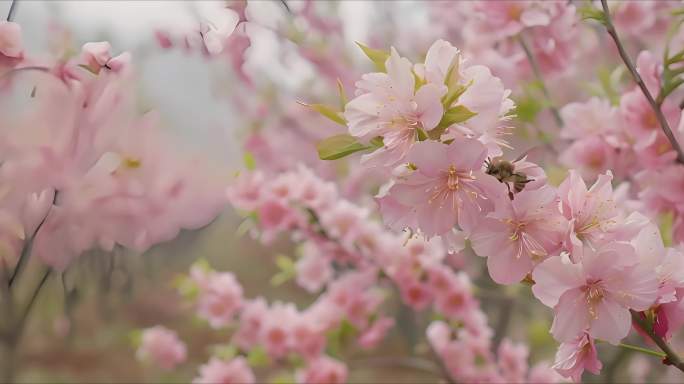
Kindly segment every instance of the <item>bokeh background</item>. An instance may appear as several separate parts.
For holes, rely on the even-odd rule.
[[[173,282],[200,258],[206,259],[218,270],[232,270],[245,288],[245,297],[265,296],[270,300],[286,299],[304,306],[313,299],[291,282],[277,287],[268,283],[277,270],[273,262],[274,255],[293,253],[293,242],[283,237],[268,247],[236,231],[243,219],[229,208],[203,230],[182,233],[176,240],[157,246],[143,255],[121,250],[108,254],[95,251],[81,258],[61,276],[53,277],[42,293],[28,326],[20,354],[17,380],[23,382],[187,382],[195,375],[197,365],[207,361],[210,346],[228,338],[228,334],[212,331],[193,316],[189,306],[180,300]],[[237,76],[228,61],[177,50],[161,50],[154,37],[155,31],[191,29],[223,5],[222,1],[32,1],[19,1],[15,21],[21,24],[27,51],[39,53],[69,46],[76,50],[88,41],[110,41],[116,52],[128,51],[133,54],[139,98],[144,107],[158,109],[166,127],[180,144],[205,153],[227,179],[242,166],[242,144],[251,122],[232,101],[236,92],[245,92],[236,86]],[[336,3],[324,1],[316,6],[328,14],[337,14],[344,29],[343,47],[356,69],[370,68],[353,42],[381,36],[390,44],[409,52],[423,52],[440,32],[429,29],[429,11],[424,2],[394,1],[348,1]],[[347,356],[352,382],[437,382],[433,362],[410,358],[425,353],[424,328],[431,318],[423,314],[411,315],[394,300],[387,304],[399,323],[379,349],[371,353],[352,352]],[[291,107],[302,97],[334,99],[334,88],[319,80],[315,70],[266,27],[248,30],[252,39],[244,69],[258,82],[258,89],[276,91],[279,102],[288,100]],[[552,359],[557,346],[548,333],[551,313],[529,297],[529,290],[497,288],[482,271],[482,259],[470,255],[468,268],[481,288],[480,296],[492,327],[530,345],[532,362]],[[190,362],[170,374],[137,362],[132,339],[135,330],[161,323],[176,330],[188,344]],[[588,382],[624,381],[648,367],[649,362],[617,349],[599,345],[605,363],[602,377],[585,376]],[[264,25],[274,25],[288,14],[278,1],[250,1],[250,15]],[[677,382],[677,375],[660,374],[669,369],[658,365],[658,380]],[[0,0],[0,15],[6,15],[11,2]]]

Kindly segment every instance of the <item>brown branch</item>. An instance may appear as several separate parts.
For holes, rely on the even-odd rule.
[[[637,84],[648,101],[656,116],[666,137],[677,154],[677,162],[684,165],[684,154],[671,129],[660,107],[651,94],[627,53],[622,43],[612,22],[608,6],[606,0],[601,0],[604,13],[604,24],[608,33],[612,38],[617,47],[619,54],[634,80]]]
[[[631,310],[632,319],[648,336],[665,354],[667,356],[663,360],[663,364],[672,365],[684,373],[684,363],[679,356],[660,336],[656,335],[651,326],[638,312]]]

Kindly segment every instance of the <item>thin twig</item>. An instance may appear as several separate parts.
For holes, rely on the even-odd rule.
[[[29,300],[16,326],[17,326],[16,332],[17,336],[20,335],[26,323],[29,314],[37,298],[39,293],[46,282],[51,272],[51,268],[47,267],[41,279]]]
[[[48,217],[56,201],[58,193],[59,192],[55,191],[53,197],[52,204],[48,208],[45,215],[34,231],[32,235],[27,239],[16,265],[9,279],[8,284],[10,288],[17,277],[18,277],[27,261],[30,256],[33,246],[33,242],[36,236]]]
[[[647,334],[664,353],[663,363],[674,366],[681,371],[684,372],[684,363],[679,356],[662,338],[655,334],[651,326],[647,322],[638,312],[631,310],[632,320]]]
[[[677,162],[684,164],[684,153],[682,149],[674,136],[669,124],[660,107],[651,94],[627,53],[622,43],[612,22],[607,2],[606,0],[601,0],[604,13],[604,24],[608,33],[612,38],[617,47],[619,54],[634,80],[637,84],[648,101],[656,116],[666,137],[677,154]]]
[[[548,105],[549,110],[551,111],[557,126],[561,129],[564,125],[564,122],[557,107],[556,107],[551,98],[548,89],[545,84],[542,74],[536,59],[520,33],[518,39],[523,50],[532,68],[534,75],[538,82]]]
[[[6,18],[6,21],[11,22],[13,19],[16,12],[18,1],[19,0],[12,0],[8,14]]]

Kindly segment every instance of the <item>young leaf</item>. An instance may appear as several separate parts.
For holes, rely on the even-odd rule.
[[[331,107],[327,106],[323,104],[309,104],[302,102],[297,101],[299,104],[312,109],[318,112],[332,121],[343,126],[346,126],[347,122],[345,118],[337,111]]]
[[[388,52],[375,49],[368,47],[361,43],[357,42],[355,43],[361,48],[364,53],[374,64],[378,71],[382,72],[386,72],[385,63],[387,59],[388,59],[390,55]]]
[[[605,15],[603,11],[590,5],[579,8],[579,10],[582,20],[595,20],[599,22],[604,25],[606,25],[606,20]]]
[[[243,156],[243,161],[247,170],[252,170],[256,169],[256,162],[254,157],[251,152],[247,151],[246,150]]]
[[[460,96],[466,91],[473,82],[472,79],[468,84],[464,85],[458,85],[450,86],[446,95],[442,98],[442,102],[445,109],[450,108],[453,103],[457,101]]]
[[[439,124],[433,129],[427,132],[429,138],[434,140],[438,140],[448,127],[452,125],[457,123],[461,123],[466,121],[477,114],[477,113],[470,111],[467,107],[460,105],[450,108],[446,111]]]
[[[438,127],[448,127],[454,124],[461,123],[466,121],[477,114],[477,113],[470,110],[466,107],[462,105],[458,105],[447,110],[438,125]]]
[[[339,109],[343,110],[348,102],[348,99],[342,83],[340,79],[338,77],[337,82],[338,91],[340,98],[341,108]]]
[[[248,364],[252,367],[259,367],[267,365],[270,363],[269,357],[264,348],[260,346],[256,346],[249,351],[247,358]]]
[[[320,160],[333,160],[342,158],[356,152],[372,148],[372,147],[367,146],[360,143],[353,137],[347,134],[340,134],[324,139],[318,143],[317,148]]]

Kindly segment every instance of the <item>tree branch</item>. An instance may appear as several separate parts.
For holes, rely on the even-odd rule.
[[[627,53],[622,43],[612,22],[608,6],[606,0],[601,0],[604,13],[604,24],[608,33],[612,38],[617,47],[619,54],[634,80],[637,84],[648,101],[656,116],[666,137],[677,154],[677,162],[684,164],[684,154],[671,129],[660,107],[651,94]]]
[[[684,363],[678,355],[662,338],[655,334],[649,323],[637,312],[630,310],[633,322],[637,324],[655,343],[664,353],[663,364],[672,365],[684,373]],[[643,350],[639,351],[643,353]]]
[[[548,105],[549,110],[551,111],[557,126],[561,129],[564,125],[564,122],[557,107],[556,107],[551,98],[548,89],[545,84],[541,71],[535,57],[526,43],[522,35],[523,34],[519,34],[518,39],[522,48],[525,53],[526,57],[532,68],[535,77],[539,83],[542,92],[545,98]]]
[[[16,8],[18,1],[19,0],[12,0],[8,14],[6,18],[7,23],[8,22],[11,22],[13,19],[16,12]]]

